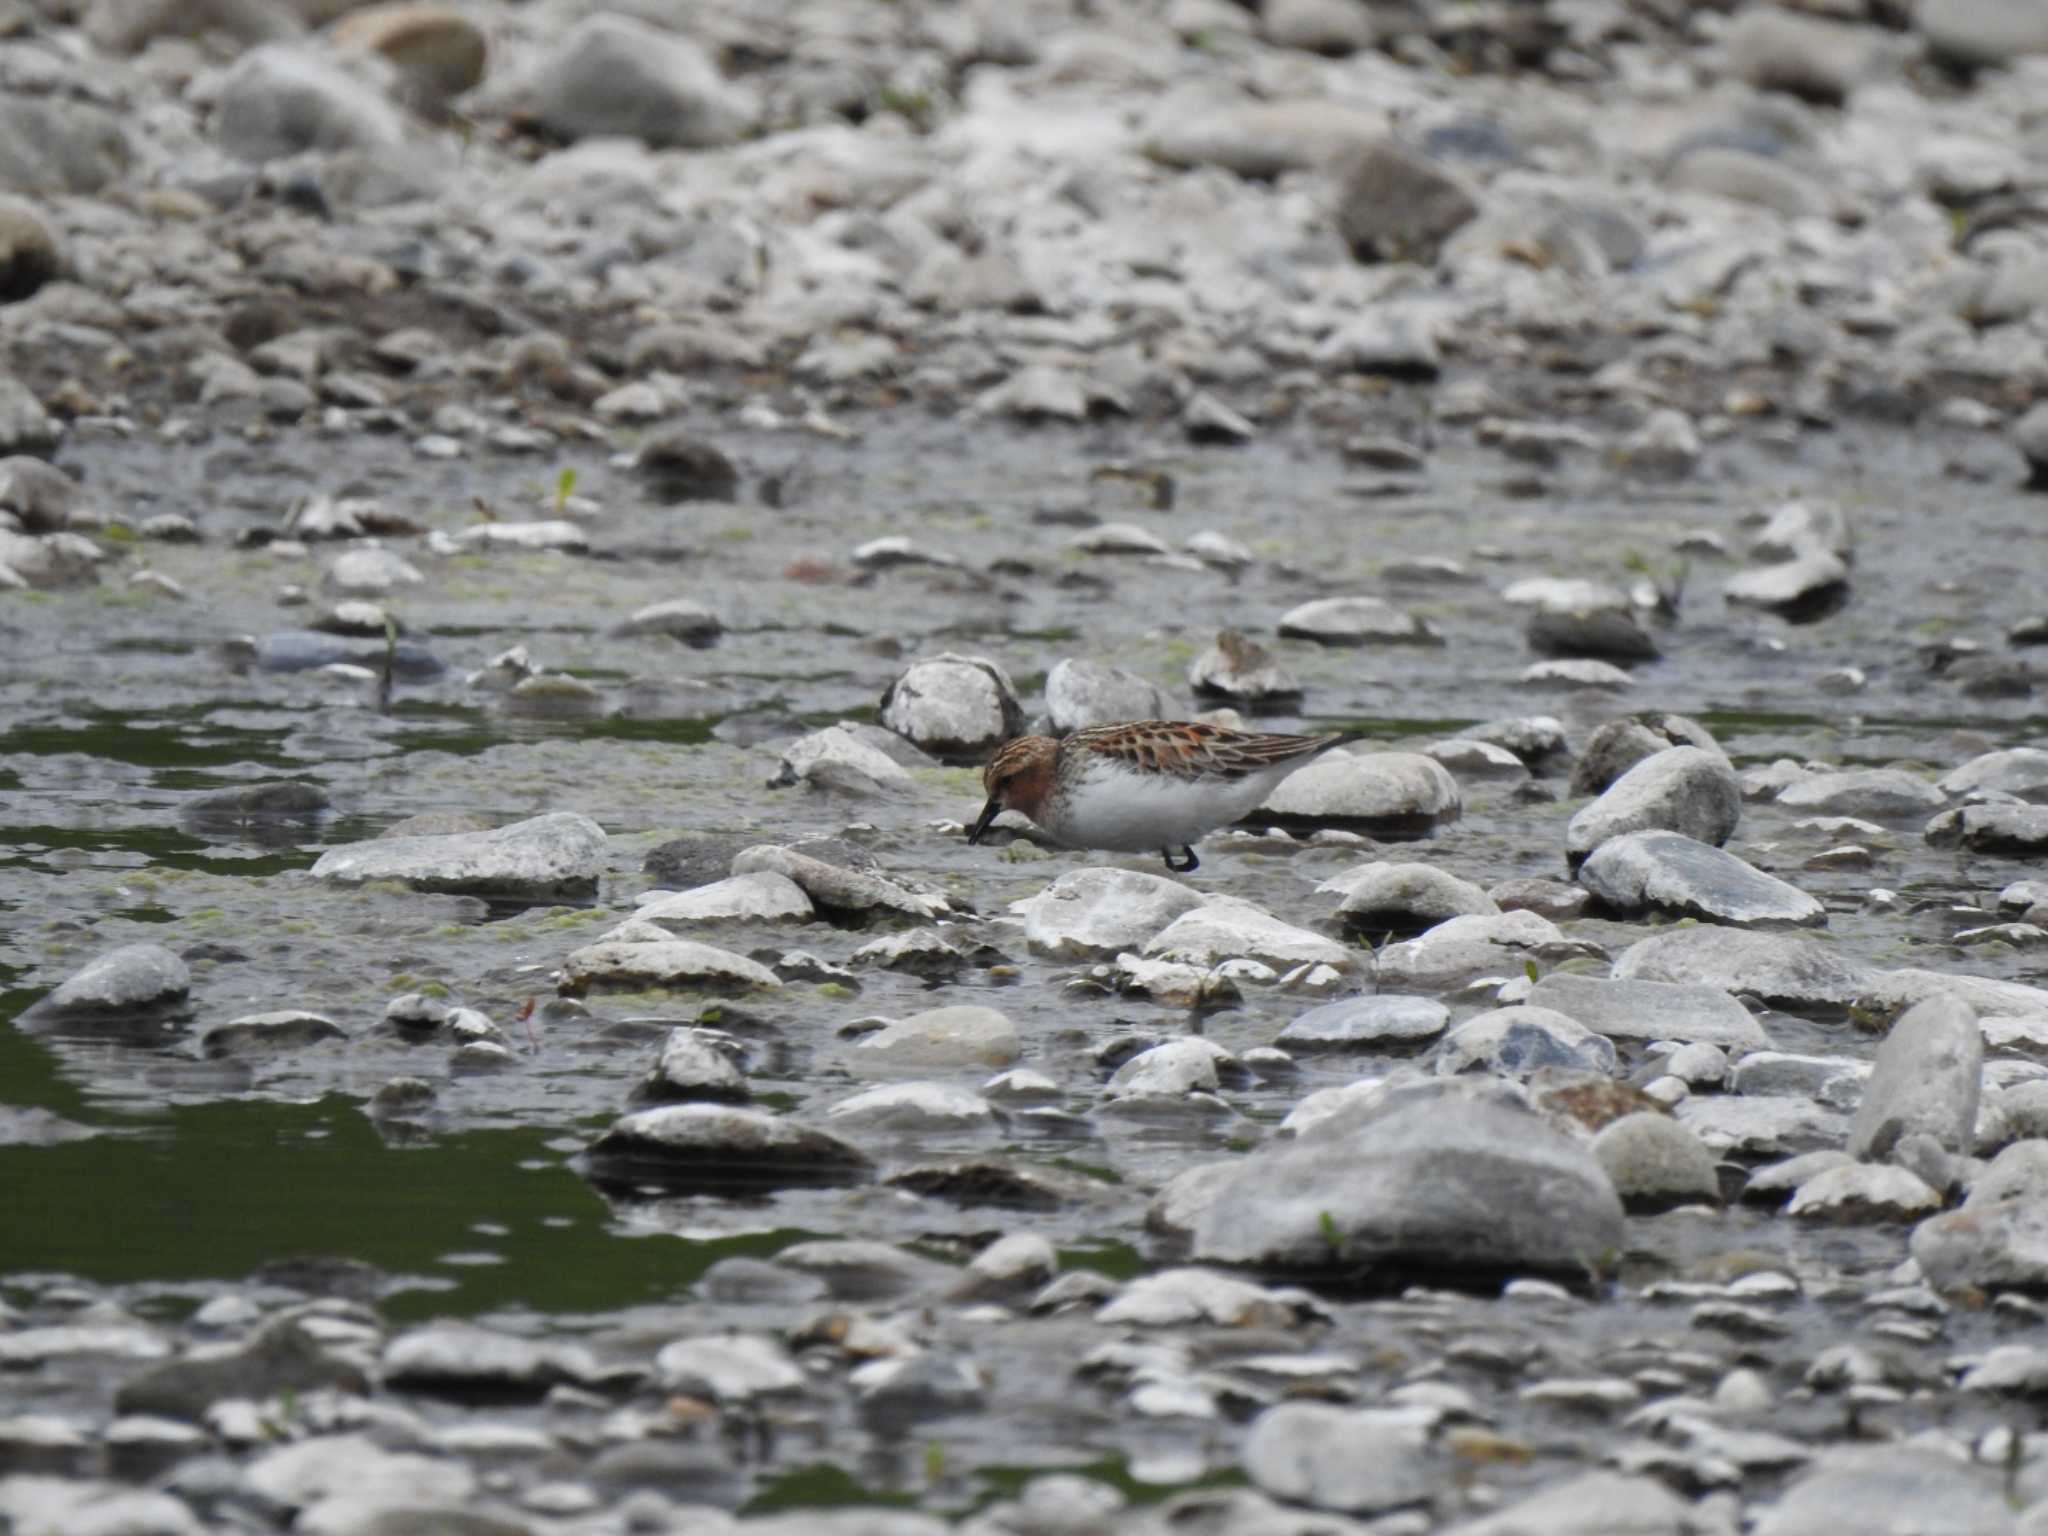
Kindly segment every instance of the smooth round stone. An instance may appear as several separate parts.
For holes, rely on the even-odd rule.
[[[1847,1149],[1855,1157],[1888,1160],[1905,1137],[1926,1133],[1952,1155],[1967,1154],[1973,1149],[1982,1077],[1983,1043],[1975,1009],[1957,997],[1931,997],[1913,1006],[1895,1022],[1880,1045],[1853,1122]]]
[[[1220,631],[1208,649],[1189,665],[1188,684],[1198,696],[1253,701],[1298,698],[1303,690],[1298,678],[1262,647],[1234,630]]]
[[[694,924],[721,922],[807,922],[815,915],[813,905],[800,886],[782,874],[764,870],[736,876],[642,904],[634,913],[636,919],[684,931]]]
[[[948,653],[915,663],[899,675],[882,697],[880,723],[923,749],[943,757],[977,757],[1023,731],[1024,720],[1013,683],[999,666],[988,659]]]
[[[1276,1043],[1294,1051],[1382,1051],[1405,1052],[1422,1049],[1441,1035],[1449,1019],[1449,1008],[1432,998],[1390,994],[1345,999],[1309,1010],[1289,1023],[1276,1039]]]
[[[1403,752],[1360,753],[1334,749],[1283,779],[1254,815],[1283,821],[1348,826],[1376,834],[1396,835],[1422,831],[1457,819],[1462,813],[1462,798],[1456,780],[1437,762],[1424,754]]]
[[[1499,910],[1493,899],[1477,886],[1429,864],[1375,862],[1342,872],[1317,886],[1317,894],[1334,893],[1341,897],[1336,916],[1350,927],[1376,932],[1391,931],[1412,932],[1456,916],[1497,914]]]
[[[1843,957],[1831,946],[1795,936],[1705,925],[1650,935],[1630,946],[1614,964],[1616,979],[1661,981],[1712,986],[1733,994],[1751,996],[1794,1014],[1839,1013],[1858,1001],[1870,983],[1872,973]]]
[[[1203,895],[1178,881],[1147,872],[1111,867],[1096,867],[1065,873],[1039,894],[1011,904],[1009,910],[1024,920],[1026,941],[1032,952],[1054,959],[1110,958],[1121,952],[1140,948],[1175,919],[1203,905]]]
[[[640,1110],[621,1117],[581,1155],[585,1174],[599,1184],[645,1185],[671,1189],[762,1188],[854,1182],[866,1178],[872,1167],[864,1153],[837,1137],[757,1109],[712,1103],[687,1103]]]
[[[1941,777],[1934,787],[1952,800],[1985,793],[2006,794],[2031,803],[2048,803],[2048,749],[2021,747],[1990,752],[1971,759]]]
[[[91,960],[22,1015],[22,1022],[46,1025],[171,1009],[183,1002],[190,990],[190,972],[182,959],[159,944],[143,943],[123,946]]]
[[[698,647],[709,645],[722,633],[724,627],[716,614],[693,599],[675,598],[642,607],[616,626],[613,632],[618,636],[657,635],[668,636]]]
[[[637,138],[656,148],[705,148],[734,143],[751,128],[760,110],[751,93],[726,81],[711,58],[689,37],[621,15],[601,14],[587,18],[551,44],[522,86],[526,107],[532,118],[557,136],[571,140],[598,137]]]
[[[861,1037],[854,1045],[851,1065],[861,1073],[896,1073],[937,1068],[966,1068],[999,1069],[1013,1064],[1020,1054],[1019,1036],[1015,1024],[1001,1012],[981,1005],[963,1004],[931,1009]]]
[[[1944,807],[1948,794],[1920,776],[1901,769],[1874,768],[1814,774],[1784,788],[1776,802],[1787,809],[1825,815],[1838,815],[1882,819],[1901,819],[1924,816]]]
[[[518,822],[489,832],[379,839],[331,848],[312,866],[311,877],[348,886],[383,880],[401,881],[417,890],[507,898],[542,898],[590,891],[604,867],[607,838],[601,826],[578,812],[556,812]]]
[[[690,1027],[671,1028],[657,1061],[636,1090],[640,1099],[667,1102],[705,1102],[744,1103],[752,1096],[745,1076],[715,1033]]]
[[[1083,658],[1065,658],[1054,665],[1045,682],[1046,709],[1055,733],[1063,735],[1086,727],[1168,716],[1170,712],[1163,691],[1147,679],[1125,669]]]
[[[1924,833],[1928,845],[1936,847],[1960,847],[1976,853],[2030,857],[2048,849],[2048,805],[2022,804],[1967,805],[1940,813],[1927,822]]]
[[[1559,1011],[1609,1038],[1642,1041],[1665,1040],[1723,1048],[1740,1053],[1770,1048],[1772,1038],[1734,996],[1719,987],[1594,977],[1554,970],[1541,976],[1529,993],[1528,1003]]]
[[[1234,959],[1252,959],[1281,970],[1304,964],[1325,964],[1347,975],[1370,963],[1371,956],[1314,931],[1287,924],[1251,903],[1235,897],[1219,896],[1181,915],[1144,945],[1144,958],[1206,968]]]
[[[809,1383],[808,1373],[779,1340],[762,1335],[723,1334],[675,1341],[663,1347],[655,1357],[655,1369],[662,1391],[724,1403],[746,1401],[763,1396],[799,1392]]]
[[[559,989],[566,995],[575,996],[593,987],[621,987],[636,990],[649,987],[718,991],[780,988],[782,984],[771,970],[745,956],[691,940],[667,938],[664,930],[652,924],[642,924],[645,933],[664,937],[609,939],[572,951],[565,961]]]
[[[1268,1409],[1253,1426],[1244,1446],[1244,1471],[1256,1487],[1291,1503],[1355,1514],[1370,1514],[1427,1501],[1442,1471],[1428,1436],[1432,1416],[1425,1411],[1395,1408],[1345,1408],[1325,1403],[1284,1403]]]
[[[1912,1221],[1942,1209],[1942,1196],[1917,1175],[1904,1168],[1871,1163],[1851,1163],[1822,1171],[1799,1185],[1787,1207],[1787,1214],[1810,1222],[1849,1225]]]
[[[997,1117],[993,1107],[977,1093],[944,1083],[908,1082],[877,1086],[840,1101],[826,1110],[825,1119],[841,1129],[903,1134],[976,1132],[996,1129]]]
[[[1594,801],[1574,815],[1567,827],[1566,846],[1568,863],[1577,863],[1612,838],[1645,831],[1670,831],[1715,846],[1725,843],[1741,820],[1741,789],[1726,758],[1697,746],[1675,746],[1643,758],[1616,778]]]
[[[238,1018],[204,1030],[199,1039],[201,1054],[209,1059],[240,1058],[298,1051],[326,1041],[346,1039],[345,1033],[332,1020],[320,1014],[297,1010],[282,1010]]]
[[[1612,1122],[1595,1136],[1592,1149],[1630,1211],[1653,1211],[1690,1203],[1720,1204],[1721,1194],[1715,1158],[1691,1131],[1666,1115],[1643,1111]]]

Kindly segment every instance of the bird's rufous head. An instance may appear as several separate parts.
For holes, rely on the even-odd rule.
[[[1054,786],[1058,742],[1047,736],[1018,737],[1000,747],[984,767],[983,782],[988,798],[967,839],[970,845],[977,844],[997,815],[1004,809],[1014,809],[1032,818]]]

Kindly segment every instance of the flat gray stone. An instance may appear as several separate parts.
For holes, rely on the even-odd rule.
[[[1900,768],[1870,768],[1812,774],[1786,787],[1776,798],[1779,806],[1811,814],[1853,816],[1879,820],[1916,818],[1941,809],[1948,798],[1944,791],[1922,777]]]
[[[2009,795],[2034,804],[2048,803],[2048,749],[2021,747],[1995,751],[1970,759],[1937,780],[1936,789],[1953,800],[1975,794]]]
[[[859,1149],[833,1135],[757,1109],[712,1103],[686,1103],[639,1110],[621,1117],[580,1155],[584,1173],[598,1184],[654,1187],[672,1190],[777,1187],[858,1182],[871,1172],[870,1160]]]
[[[1205,899],[1201,892],[1166,876],[1114,867],[1092,867],[1063,874],[1039,894],[1010,904],[1009,911],[1024,920],[1026,943],[1033,953],[1060,960],[1108,958],[1126,950],[1137,950],[1177,918],[1200,907]]]
[[[1283,1029],[1274,1043],[1291,1052],[1325,1051],[1412,1052],[1428,1046],[1444,1032],[1450,1009],[1433,998],[1382,993],[1325,1004],[1302,1013]]]
[[[1612,837],[1601,843],[1579,868],[1578,879],[1597,899],[1626,916],[1655,911],[1748,929],[1825,926],[1826,910],[1819,901],[1785,882],[1757,870],[1725,850],[1671,831],[1648,831]]]
[[[1299,605],[1282,616],[1277,627],[1280,637],[1311,640],[1326,645],[1399,644],[1442,644],[1441,639],[1422,621],[1378,597],[1355,596],[1318,599]]]
[[[1714,1045],[1736,1054],[1771,1048],[1772,1040],[1762,1025],[1728,991],[1716,986],[1589,977],[1560,970],[1542,974],[1526,1000],[1532,1005],[1553,1009],[1612,1039],[1639,1041],[1663,1040]]]
[[[418,890],[510,899],[539,899],[592,892],[604,867],[607,838],[596,822],[578,813],[557,811],[487,832],[379,839],[332,848],[313,865],[311,878],[350,885],[382,880],[400,881]]]
[[[1865,992],[1872,974],[1822,941],[1785,934],[1751,932],[1718,925],[1702,925],[1651,935],[1626,949],[1613,967],[1616,979],[1660,981],[1713,986],[1734,994],[1752,996],[1795,1015],[1842,1013]]]
[[[1566,830],[1567,863],[1577,864],[1607,840],[1631,833],[1656,830],[1675,832],[1713,846],[1725,843],[1740,821],[1741,789],[1726,759],[1697,746],[1679,746],[1654,753],[1629,768],[1596,799],[1573,816]]]
[[[804,923],[816,915],[811,901],[800,886],[786,876],[770,870],[756,870],[644,903],[635,912],[633,918],[682,932],[697,924],[725,922]]]
[[[730,144],[745,136],[760,112],[750,92],[725,80],[704,50],[688,37],[622,15],[602,14],[587,18],[551,44],[519,93],[527,113],[553,133],[570,140],[592,137],[635,137],[657,148],[700,148]]]
[[[1926,822],[1925,840],[1934,847],[1960,847],[1976,853],[2030,857],[2048,850],[2048,805],[2022,804],[1989,804],[1958,807],[1938,814]]]
[[[782,984],[770,969],[737,953],[691,940],[667,939],[646,941],[606,940],[573,951],[566,959],[559,989],[566,995],[578,995],[592,988],[623,988],[637,990],[651,987],[717,991],[780,988]],[[648,924],[650,932],[662,932]]]
[[[1196,1221],[1192,1250],[1196,1260],[1349,1276],[1369,1269],[1380,1282],[1408,1273],[1444,1275],[1480,1283],[1505,1271],[1583,1276],[1611,1260],[1624,1236],[1621,1204],[1607,1176],[1586,1148],[1571,1141],[1499,1083],[1447,1080],[1416,1084],[1321,1121],[1289,1145],[1264,1147],[1246,1156]]]

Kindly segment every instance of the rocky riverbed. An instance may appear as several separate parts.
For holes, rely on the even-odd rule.
[[[864,1531],[1785,1535],[2047,1532],[2048,752],[2033,694],[2048,605],[2032,576],[2048,461],[2048,12],[2033,0],[1811,0],[1805,5],[1096,0],[349,5],[348,0],[0,0],[0,1517],[8,1536]],[[1266,729],[1363,728],[1204,849],[1200,872],[1046,847],[1014,816],[970,849],[982,757],[1017,730],[1198,713]]]

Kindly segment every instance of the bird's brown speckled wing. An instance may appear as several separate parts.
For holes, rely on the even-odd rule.
[[[1204,778],[1241,779],[1277,765],[1301,761],[1355,736],[1339,733],[1315,736],[1251,733],[1196,722],[1148,720],[1078,730],[1066,739],[1069,744],[1136,771],[1162,773],[1185,781]]]

